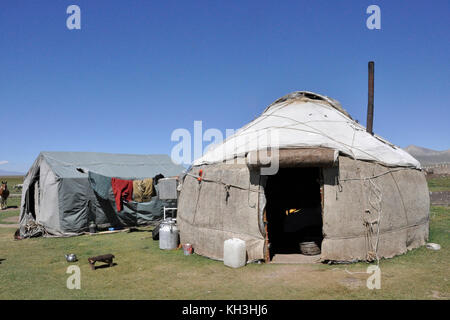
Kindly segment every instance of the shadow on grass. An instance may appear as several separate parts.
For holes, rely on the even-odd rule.
[[[97,266],[96,267],[95,265],[93,270],[102,269],[113,267],[117,265],[117,263],[113,263],[112,265],[106,264],[101,265]]]
[[[17,206],[8,206],[5,208],[0,210],[1,213],[3,211],[16,210],[20,208]]]
[[[135,227],[131,227],[127,232],[127,233],[138,232],[149,232],[149,230],[145,230],[136,228]]]

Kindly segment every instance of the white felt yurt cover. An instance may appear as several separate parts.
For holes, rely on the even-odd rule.
[[[221,162],[244,156],[249,152],[263,149],[278,148],[324,147],[334,149],[355,159],[375,162],[393,167],[410,167],[420,169],[420,163],[405,151],[380,137],[366,132],[366,128],[352,119],[350,115],[345,111],[337,101],[328,97],[305,91],[297,91],[280,98],[272,104],[257,118],[239,130],[221,144],[213,147],[200,158],[194,161],[194,166]]]

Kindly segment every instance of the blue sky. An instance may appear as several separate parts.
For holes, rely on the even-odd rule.
[[[375,60],[375,109],[374,132],[403,147],[413,144],[439,150],[450,149],[449,111],[450,1],[376,1],[108,1],[93,0],[22,1],[13,0],[0,2],[0,119],[1,127],[0,170],[26,171],[41,150],[70,151],[95,151],[119,153],[169,153],[176,143],[170,140],[171,132],[178,127],[193,130],[193,120],[203,120],[203,128],[236,129],[258,116],[266,106],[281,96],[296,90],[310,90],[338,99],[351,115],[365,125],[367,102],[367,61]],[[366,26],[366,7],[375,3],[381,7],[381,30],[369,30]],[[76,3],[81,9],[81,30],[68,30],[66,26],[66,7]]]

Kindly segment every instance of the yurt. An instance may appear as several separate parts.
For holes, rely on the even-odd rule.
[[[429,194],[425,176],[418,161],[406,152],[377,135],[369,132],[343,109],[339,102],[326,96],[306,91],[297,91],[282,97],[267,107],[261,115],[195,161],[183,179],[178,205],[178,221],[181,243],[191,243],[196,253],[214,259],[223,260],[224,240],[235,238],[245,241],[248,262],[255,261],[269,262],[282,255],[314,255],[321,262],[339,262],[372,261],[382,258],[389,258],[425,244],[429,231]],[[306,244],[312,244],[308,253]]]

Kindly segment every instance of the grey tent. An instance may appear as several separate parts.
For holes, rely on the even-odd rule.
[[[423,245],[429,236],[429,195],[425,176],[418,161],[401,149],[377,135],[372,135],[349,115],[335,99],[300,90],[284,96],[267,107],[261,115],[195,161],[183,180],[178,206],[178,220],[181,243],[191,243],[196,253],[222,261],[224,241],[231,238],[239,238],[245,241],[248,261],[257,260],[271,261],[277,254],[299,254],[301,244],[316,243],[321,249],[321,261],[342,261],[369,260],[392,257]]]
[[[115,206],[114,196],[110,182],[112,177],[131,180],[150,178],[162,173],[165,177],[177,176],[185,169],[181,166],[174,164],[168,155],[149,155],[115,154],[84,152],[41,152],[28,172],[24,180],[23,186],[20,219],[20,236],[25,237],[40,234],[58,236],[67,236],[79,234],[88,230],[89,225],[92,221],[100,228],[132,226],[151,223],[157,220],[161,219],[164,203],[156,194],[149,202],[138,203],[133,201],[124,203],[123,211],[118,212]]]

